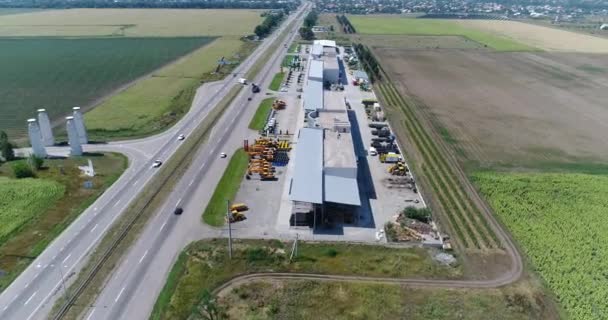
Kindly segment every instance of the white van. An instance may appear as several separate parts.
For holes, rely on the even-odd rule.
[[[378,154],[376,148],[372,147],[370,147],[369,152],[370,155],[372,156],[376,156]]]

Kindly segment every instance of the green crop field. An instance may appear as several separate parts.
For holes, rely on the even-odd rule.
[[[463,36],[487,46],[497,51],[531,51],[536,49],[505,37],[500,36],[474,29],[464,27],[450,20],[432,19],[422,19],[402,18],[382,15],[384,16],[348,16],[349,19],[356,29],[358,33],[365,34],[408,35]]]
[[[59,183],[51,180],[26,179],[18,180],[11,179],[4,177],[0,177],[0,245],[9,236],[26,222],[33,219],[48,207],[64,195],[65,187]]]
[[[45,107],[53,120],[71,111],[71,107],[86,105],[126,83],[144,75],[161,66],[209,42],[212,38],[199,37],[197,38],[142,38],[120,39],[54,39],[46,38],[0,39],[0,94],[0,128],[7,131],[11,137],[23,136],[26,132],[26,119],[36,116],[36,109]]]
[[[603,319],[608,313],[608,259],[608,234],[606,230],[608,223],[608,176],[576,173],[508,173],[478,172],[473,174],[472,178],[489,201],[495,212],[511,231],[529,258],[534,269],[541,275],[571,318],[580,320]]]

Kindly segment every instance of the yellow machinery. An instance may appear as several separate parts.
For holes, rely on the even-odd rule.
[[[235,211],[239,212],[248,210],[248,206],[246,204],[242,203],[238,203],[231,205],[230,209],[231,211]]]
[[[403,161],[400,161],[389,167],[388,172],[392,174],[392,175],[401,176],[405,176],[406,174],[409,170],[407,166]]]

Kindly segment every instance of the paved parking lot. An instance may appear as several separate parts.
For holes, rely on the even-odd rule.
[[[414,193],[411,189],[393,186],[388,179],[395,178],[387,171],[391,164],[381,163],[378,157],[369,155],[369,147],[373,136],[368,125],[370,121],[361,102],[364,99],[375,99],[373,92],[364,92],[357,86],[352,85],[352,77],[346,67],[347,83],[342,92],[325,92],[329,101],[343,101],[345,97],[352,105],[348,115],[351,121],[353,140],[359,161],[359,187],[363,204],[356,214],[356,224],[340,226],[334,230],[311,230],[307,228],[293,228],[289,226],[289,218],[291,214],[291,202],[288,198],[289,182],[293,168],[293,160],[286,167],[276,167],[277,181],[244,180],[235,202],[245,202],[250,208],[247,214],[247,220],[233,224],[234,237],[255,237],[293,239],[297,233],[301,239],[316,240],[376,242],[376,234],[379,229],[402,209],[409,205],[420,207],[424,206],[424,202],[419,193]],[[286,91],[277,93],[275,97],[287,101],[287,108],[279,111],[277,116],[278,130],[284,133],[288,131],[291,135],[293,146],[297,148],[295,133],[304,125],[304,113],[301,106],[298,89],[303,87],[296,82],[298,72],[294,72],[292,80]],[[303,45],[300,52],[305,56],[305,49]],[[401,149],[405,153],[407,163],[407,150]],[[340,56],[345,51],[340,47]],[[294,156],[294,150],[291,150],[290,157]]]

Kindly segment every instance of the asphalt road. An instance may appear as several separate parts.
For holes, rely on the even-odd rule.
[[[31,264],[0,296],[0,319],[30,320],[44,318],[57,299],[62,295],[64,287],[69,285],[86,262],[88,256],[112,224],[128,206],[157,171],[150,166],[155,159],[165,160],[171,156],[179,146],[177,139],[178,134],[188,135],[230,90],[236,81],[230,76],[222,81],[203,85],[197,92],[190,112],[172,128],[158,135],[143,139],[98,145],[85,145],[84,151],[114,151],[123,153],[128,156],[130,164],[124,174],[59,236]],[[276,38],[280,34],[280,30],[266,40],[242,63],[235,69],[234,74],[246,73]],[[162,245],[162,237],[170,234],[174,230],[172,221],[168,220],[161,232],[155,232],[155,236],[151,244]],[[50,154],[67,154],[66,148],[48,148]],[[250,90],[242,90],[236,101],[242,104]],[[216,125],[214,132],[227,128],[224,116],[220,126]],[[243,123],[234,121],[228,125],[234,127]],[[224,130],[223,137],[229,137],[231,132]],[[281,29],[288,25],[288,20]],[[175,192],[170,199],[175,199]],[[155,297],[148,297],[154,302]],[[218,148],[214,152],[221,152]],[[124,297],[129,296],[123,292]]]
[[[244,139],[252,139],[258,135],[247,128],[250,120],[264,96],[264,90],[270,83],[282,60],[283,56],[287,49],[282,45],[267,62],[254,82],[260,84],[262,93],[254,95],[248,89],[241,92],[215,126],[214,130],[205,146],[197,153],[192,165],[178,183],[168,200],[155,217],[144,230],[138,240],[121,262],[84,318],[88,320],[97,319],[146,319],[152,310],[157,297],[165,282],[166,277],[178,255],[189,242],[207,237],[220,236],[226,232],[222,229],[215,229],[201,224],[201,215],[228,163],[230,158],[219,158],[219,153],[224,152],[230,155],[242,145]],[[179,205],[185,210],[181,216],[174,216],[173,209]],[[292,32],[285,43],[290,43],[297,32]]]

